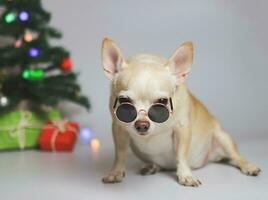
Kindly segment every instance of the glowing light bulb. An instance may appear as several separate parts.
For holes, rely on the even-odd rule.
[[[10,23],[14,22],[16,18],[16,14],[12,12],[8,13],[7,13],[4,18],[6,23],[10,24]]]
[[[19,40],[15,41],[15,45],[14,43],[15,48],[20,48],[22,43],[21,40]]]
[[[95,153],[99,152],[100,146],[100,141],[97,139],[92,139],[91,142],[90,146],[91,146],[92,151]]]
[[[29,33],[25,33],[24,38],[25,41],[27,42],[31,42],[33,40],[33,36]]]
[[[8,98],[4,96],[1,96],[0,99],[0,106],[3,107],[7,106],[9,103]]]
[[[32,69],[23,71],[22,76],[24,79],[34,81],[38,81],[43,79],[45,74],[44,75],[44,71],[42,69],[38,69],[38,68],[36,69]]]
[[[81,144],[89,144],[91,140],[93,137],[94,133],[88,128],[80,128],[79,141]]]
[[[20,21],[24,22],[29,20],[29,13],[25,11],[21,11],[19,14],[19,17]]]
[[[30,48],[28,53],[30,57],[34,57],[32,58],[38,57],[40,53],[39,49],[33,47],[31,48]]]

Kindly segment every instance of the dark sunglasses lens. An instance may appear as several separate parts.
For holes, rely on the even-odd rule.
[[[166,107],[166,106],[158,104],[151,106],[151,108],[149,110],[148,115],[151,120],[157,123],[162,123],[166,121],[169,117],[169,111]]]
[[[116,111],[116,115],[119,120],[127,123],[131,122],[135,120],[137,116],[137,112],[134,106],[129,104],[123,104],[119,105]]]

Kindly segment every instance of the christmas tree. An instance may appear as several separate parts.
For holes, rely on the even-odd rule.
[[[80,87],[77,83],[77,74],[72,71],[72,62],[70,58],[70,54],[65,48],[58,46],[52,46],[49,42],[50,39],[59,39],[62,35],[58,30],[50,26],[49,23],[51,17],[50,13],[42,8],[41,0],[0,0],[0,6],[3,10],[0,21],[0,36],[13,39],[10,44],[0,48],[0,112],[10,111],[15,108],[23,101],[29,101],[34,107],[39,108],[43,105],[51,106],[55,106],[62,100],[68,100],[83,106],[89,109],[89,103],[87,98],[80,93]]]

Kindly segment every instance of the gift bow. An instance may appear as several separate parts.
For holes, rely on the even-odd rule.
[[[20,113],[20,120],[17,126],[15,127],[5,126],[5,127],[0,129],[0,131],[8,131],[10,136],[14,138],[18,137],[18,141],[20,149],[24,149],[25,147],[25,129],[27,128],[31,128],[38,129],[42,127],[40,126],[34,126],[28,121],[31,119],[32,115],[32,113],[28,111],[23,111],[21,112]]]
[[[56,139],[58,135],[59,134],[63,134],[67,132],[65,131],[70,131],[76,134],[77,134],[77,128],[75,128],[68,123],[69,121],[67,119],[63,119],[63,120],[52,121],[51,124],[49,124],[45,125],[44,129],[52,129],[54,130],[52,136],[50,143],[51,143],[51,147],[53,152],[56,152]]]

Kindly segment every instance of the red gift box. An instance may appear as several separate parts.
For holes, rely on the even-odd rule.
[[[43,128],[39,137],[38,143],[41,150],[52,151],[72,151],[74,147],[77,137],[77,135],[79,127],[77,123],[73,122],[69,122],[65,120],[61,120],[63,121],[52,121],[45,124]]]

